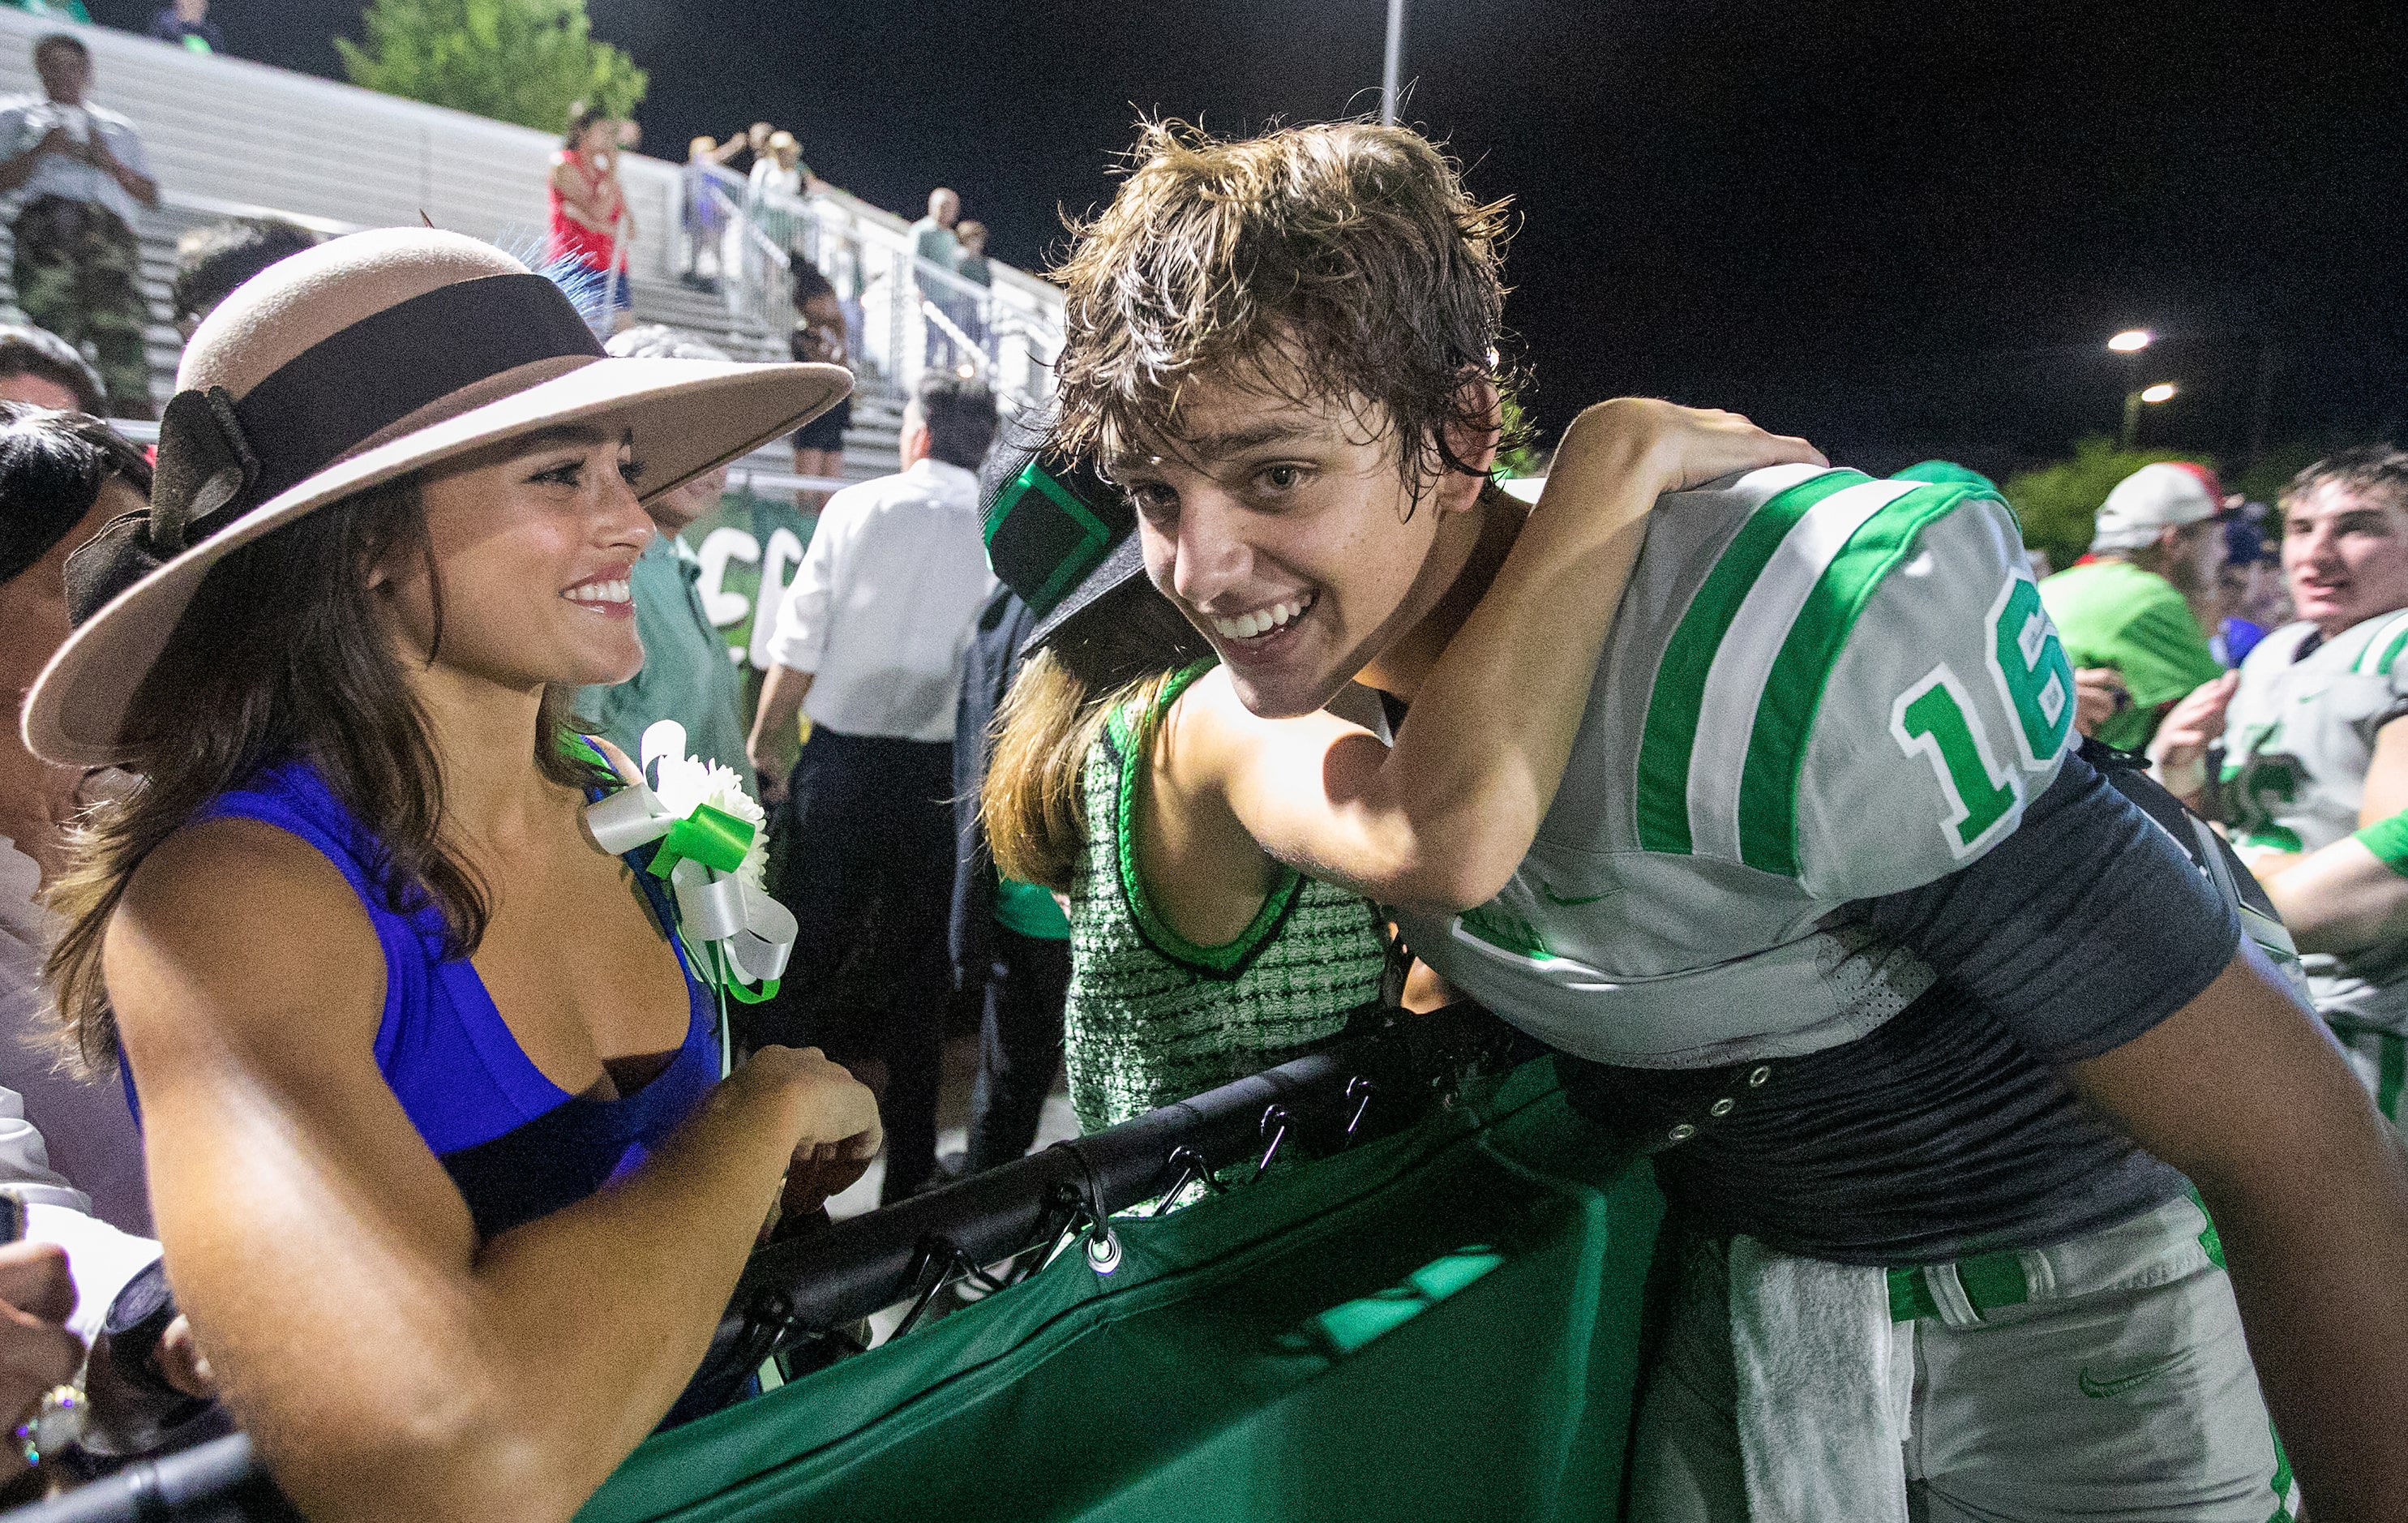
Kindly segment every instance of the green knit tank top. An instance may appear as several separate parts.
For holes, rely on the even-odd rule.
[[[1139,740],[1153,730],[1130,705],[1113,714],[1085,759],[1082,779],[1087,843],[1069,892],[1072,969],[1065,1016],[1065,1059],[1070,1095],[1082,1131],[1100,1129],[1300,1056],[1342,1031],[1352,1014],[1380,1000],[1384,955],[1380,921],[1369,900],[1283,867],[1258,913],[1236,941],[1202,948],[1182,937],[1157,916],[1139,875],[1133,825],[1148,762]],[[1208,659],[1167,682],[1148,719],[1157,721],[1211,663]]]

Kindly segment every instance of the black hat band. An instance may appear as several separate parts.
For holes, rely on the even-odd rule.
[[[545,360],[604,358],[606,352],[559,287],[543,275],[495,275],[454,282],[394,305],[338,330],[279,366],[237,401],[222,387],[179,391],[162,414],[157,468],[149,512],[121,517],[69,557],[65,579],[70,621],[79,625],[135,582],[248,510],[303,482],[418,410],[506,372]]]

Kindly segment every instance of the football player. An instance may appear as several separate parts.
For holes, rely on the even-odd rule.
[[[1496,809],[1492,839],[1432,860],[1391,832],[1369,866],[1297,861],[1393,905],[1415,953],[1501,1015],[1551,1042],[1572,1103],[1655,1156],[1682,1273],[1640,1426],[1634,1516],[1793,1517],[2286,1519],[2299,1501],[2270,1406],[2325,1519],[2386,1516],[2408,1445],[2408,1159],[2322,1031],[2194,860],[2073,751],[2074,682],[2005,503],[1987,490],[1800,465],[1760,469],[1665,500],[1613,621],[1561,780],[1532,779],[1529,810]],[[1352,679],[1383,694],[1392,726],[1487,588],[1522,521],[1504,495],[1476,489],[1497,439],[1500,208],[1475,206],[1435,148],[1406,130],[1339,123],[1226,143],[1178,126],[1148,127],[1112,206],[1082,229],[1068,260],[1056,453],[1094,456],[1135,509],[1146,575],[1213,646],[1223,668],[1194,687],[1196,724],[1262,726],[1314,809],[1371,775],[1361,734],[1321,710]],[[1270,790],[1232,797],[1237,823],[1277,854],[1291,807]]]
[[[2408,801],[2408,453],[2381,445],[2347,450],[2308,467],[2284,493],[2283,565],[2298,620],[2260,640],[2238,672],[2177,704],[2151,752],[2157,770],[2172,790],[2215,808],[2239,850],[2298,931],[2316,1006],[2341,1038],[2386,1116],[2399,1123],[2408,1072],[2408,936],[2388,925],[2384,907],[2392,886],[2369,871],[2371,862],[2408,870],[2408,850],[2395,818]],[[2220,733],[2225,759],[2214,788],[2203,771],[2208,746]]]

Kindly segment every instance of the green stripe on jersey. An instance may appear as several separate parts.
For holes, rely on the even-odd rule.
[[[1688,777],[1708,679],[1716,653],[1753,585],[1794,526],[1817,504],[1839,491],[1871,481],[1862,472],[1838,468],[1806,480],[1772,496],[1754,511],[1695,595],[1659,660],[1643,730],[1637,776],[1636,822],[1642,850],[1687,855],[1693,845],[1688,815]]]
[[[1763,688],[1748,749],[1740,792],[1740,839],[1742,861],[1762,870],[1795,877],[1799,869],[1797,844],[1797,796],[1813,725],[1830,673],[1860,612],[1889,572],[1913,554],[1924,528],[1971,497],[1989,496],[1961,483],[1926,485],[1890,501],[1859,526],[1822,575],[1788,633]]]
[[[2408,648],[2408,614],[2403,614],[2391,620],[2376,630],[2353,664],[2353,671],[2388,676],[2403,650]]]

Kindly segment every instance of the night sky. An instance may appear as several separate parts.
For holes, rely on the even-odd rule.
[[[1522,222],[1509,258],[1510,318],[1537,383],[1526,400],[1549,432],[1587,401],[1631,391],[1736,408],[1870,468],[1943,453],[1996,473],[2061,453],[2077,434],[2113,431],[2128,384],[2172,379],[2184,395],[2148,415],[2145,440],[2244,459],[2262,383],[2268,442],[2322,443],[2408,430],[2408,6],[1784,4],[1410,0],[1407,118],[1451,145],[1481,196],[1512,196]],[[1179,6],[589,0],[595,30],[651,71],[646,149],[678,158],[687,136],[766,118],[796,129],[817,173],[881,205],[915,215],[932,183],[955,185],[1005,259],[1034,267],[1061,243],[1061,218],[1110,196],[1109,164],[1141,109],[1235,133],[1376,109],[1385,0],[1194,0]],[[220,0],[213,12],[239,54],[340,77],[328,36],[357,22],[344,0]],[[2164,337],[2136,366],[2103,351],[2107,335],[2138,324]],[[93,0],[100,20],[137,25],[151,0]]]

